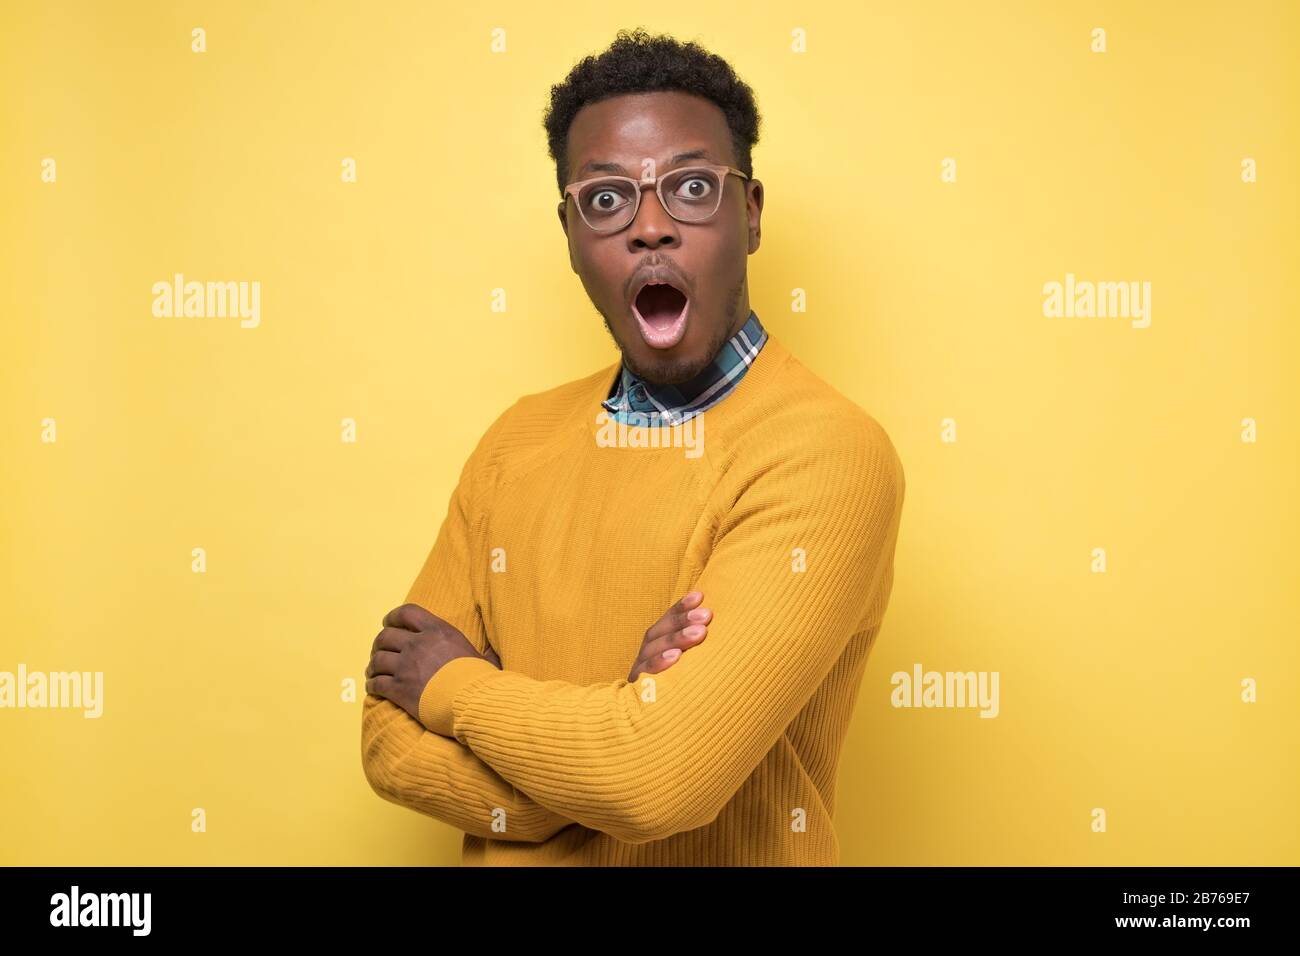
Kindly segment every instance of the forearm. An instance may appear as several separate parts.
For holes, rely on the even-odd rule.
[[[428,731],[403,710],[385,699],[368,694],[363,703],[362,756],[366,777],[375,792],[387,800],[432,817],[472,835],[490,839],[523,842],[541,842],[575,822],[543,806],[512,785],[461,743]]]
[[[361,743],[363,768],[370,785],[382,798],[435,818],[472,835],[497,840],[540,842],[575,822],[549,809],[512,785],[457,740],[426,731],[417,720],[387,699],[369,695],[364,699]],[[455,626],[479,653],[487,651],[486,631],[474,597],[476,576],[482,571],[471,530],[478,512],[474,500],[474,481],[483,459],[504,419],[503,414],[491,425],[465,463],[435,541],[406,597],[406,603],[418,604]]]

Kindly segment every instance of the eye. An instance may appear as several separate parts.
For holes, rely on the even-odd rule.
[[[714,185],[710,177],[701,175],[692,175],[683,180],[678,187],[675,194],[681,198],[691,200],[698,200],[707,198],[714,189]]]
[[[595,190],[587,199],[588,207],[594,211],[604,213],[616,210],[625,200],[618,190],[607,188]]]

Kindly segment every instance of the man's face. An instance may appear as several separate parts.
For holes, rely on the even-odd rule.
[[[724,177],[722,199],[716,215],[704,222],[682,222],[667,213],[653,187],[644,187],[636,218],[622,230],[607,234],[596,233],[582,219],[572,196],[559,205],[559,213],[568,241],[571,263],[633,374],[653,384],[677,384],[698,375],[746,320],[750,311],[746,274],[747,256],[759,249],[762,184],[733,174]],[[644,174],[663,176],[674,168],[703,165],[737,165],[723,111],[709,100],[676,90],[615,96],[583,107],[571,123],[567,149],[570,183],[607,175],[623,175],[639,181]],[[680,300],[647,291],[637,298],[636,287],[647,275],[680,288],[687,298],[684,321],[674,320]]]

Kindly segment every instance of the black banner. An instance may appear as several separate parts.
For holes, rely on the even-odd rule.
[[[936,939],[1011,940],[1051,935],[1130,937],[1169,944],[1208,939],[1225,946],[1262,931],[1270,935],[1293,926],[1293,868],[876,868],[778,869],[738,868],[550,868],[544,873],[515,869],[449,868],[56,868],[8,868],[0,908],[6,940],[77,935],[80,943],[162,940],[206,942],[370,942],[424,936],[430,946],[446,945],[449,927],[500,937],[516,932],[558,943],[576,938],[595,946],[607,927],[619,945],[643,931],[649,944],[663,932],[720,933],[730,940],[773,932],[806,933],[841,927],[864,942],[902,933],[923,945]]]

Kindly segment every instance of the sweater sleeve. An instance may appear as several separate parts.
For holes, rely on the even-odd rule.
[[[713,822],[822,683],[854,634],[880,626],[888,599],[905,487],[903,469],[885,432],[871,419],[866,425],[828,430],[827,440],[723,481],[725,507],[707,563],[694,585],[714,613],[706,640],[660,674],[579,687],[562,680],[539,681],[469,657],[452,660],[433,675],[419,701],[422,724],[463,742],[507,780],[579,823],[631,843],[649,842]]]
[[[541,842],[575,821],[547,809],[507,781],[460,742],[425,730],[421,723],[387,699],[367,694],[363,703],[361,752],[365,775],[373,790],[385,799],[433,817],[473,835],[499,840]],[[405,600],[419,605],[456,626],[481,654],[487,647],[486,630],[472,590],[477,557],[474,543],[477,477],[504,415],[489,429],[464,465],[439,534]],[[476,658],[495,671],[494,664]]]
[[[574,822],[545,808],[513,786],[460,742],[425,730],[418,721],[386,699],[367,694],[363,704],[363,755],[367,778],[373,790],[384,799],[429,816],[472,835],[495,840],[541,843]]]

